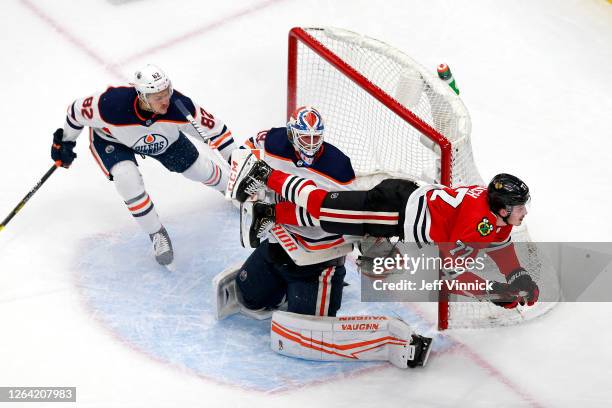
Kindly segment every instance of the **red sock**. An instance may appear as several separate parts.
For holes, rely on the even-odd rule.
[[[273,170],[267,180],[267,186],[275,192],[291,202],[304,207],[304,201],[307,210],[312,217],[319,218],[320,213],[320,209],[327,192],[326,190],[316,188],[316,184],[310,180],[294,176],[278,170]],[[304,190],[307,186],[308,190]]]
[[[310,215],[318,219],[320,216],[321,207],[324,199],[328,192],[325,190],[320,189],[316,189],[311,192],[308,197],[307,206],[307,210]]]
[[[273,170],[267,180],[267,186],[271,189],[278,194],[282,194],[282,187],[286,180],[290,175],[279,170]]]
[[[277,203],[275,207],[276,223],[279,224],[298,225],[298,222],[296,212],[296,205],[292,203],[287,201],[282,201],[284,202]]]

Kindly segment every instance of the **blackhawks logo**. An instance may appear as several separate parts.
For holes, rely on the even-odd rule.
[[[477,226],[477,230],[480,234],[482,236],[486,236],[490,234],[493,230],[494,228],[493,226],[486,217],[482,219],[482,220]]]

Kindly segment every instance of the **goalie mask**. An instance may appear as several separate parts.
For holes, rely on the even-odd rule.
[[[323,143],[323,139],[324,125],[323,120],[319,112],[311,106],[305,106],[297,109],[291,116],[287,124],[287,131],[290,139],[301,160],[308,166],[312,165]]]
[[[147,95],[159,93],[167,89],[170,91],[168,96],[172,96],[173,90],[171,82],[167,75],[158,67],[154,65],[148,64],[141,69],[135,72],[133,80],[130,84],[136,89],[139,97],[146,105],[150,107]]]

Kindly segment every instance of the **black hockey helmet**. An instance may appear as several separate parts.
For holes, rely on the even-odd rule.
[[[530,198],[529,188],[524,182],[517,177],[506,173],[495,175],[488,186],[488,200],[490,209],[495,213],[498,214],[501,209],[506,209],[510,214],[512,210],[512,206],[526,204]]]

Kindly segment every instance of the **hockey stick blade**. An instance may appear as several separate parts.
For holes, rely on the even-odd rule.
[[[252,203],[240,203],[240,243],[243,248],[250,248],[250,244],[248,247],[244,242],[248,242],[248,238],[244,238],[248,235],[248,224],[247,217],[249,214],[249,206],[252,206]]]

